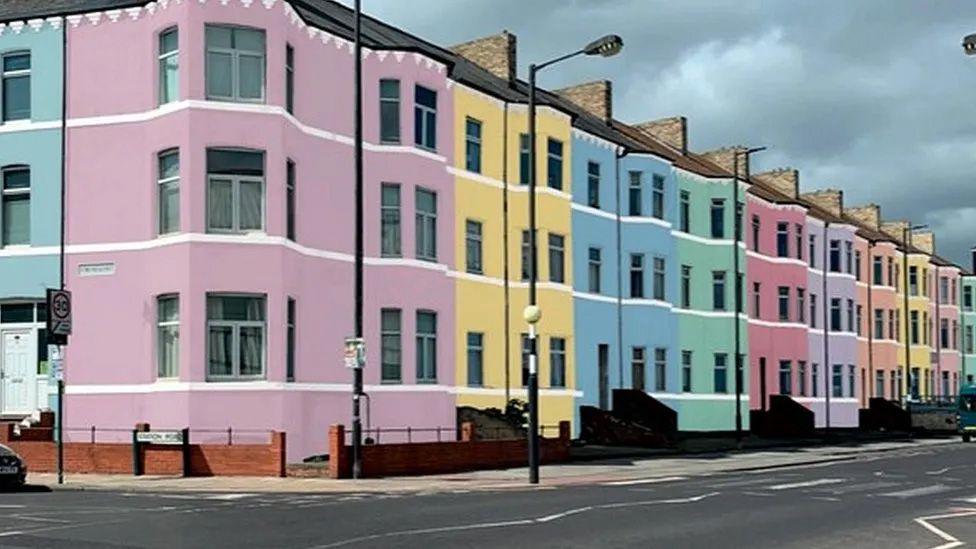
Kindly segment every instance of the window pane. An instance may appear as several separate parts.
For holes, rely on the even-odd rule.
[[[3,245],[21,245],[30,243],[30,194],[22,194],[3,197],[3,207],[2,211],[3,221]]]
[[[5,77],[3,80],[3,88],[2,92],[3,98],[3,120],[18,120],[30,118],[31,106],[31,100],[30,95],[31,91],[30,76],[19,76],[17,77]]]
[[[0,322],[5,323],[29,323],[34,321],[34,305],[29,302],[24,304],[8,304],[0,305]]]
[[[417,333],[436,335],[436,314],[427,312],[418,312],[417,317]]]
[[[172,181],[160,185],[159,208],[159,230],[160,234],[164,234],[177,231],[179,230],[179,185],[178,181]]]
[[[416,207],[418,211],[429,213],[436,213],[436,195],[432,192],[424,190],[418,190],[416,194],[416,199],[417,203]]]
[[[231,321],[261,321],[265,320],[264,299],[259,297],[241,296],[207,296],[207,304],[208,320]]]
[[[175,152],[171,152],[160,155],[159,160],[159,179],[167,179],[177,177],[179,176],[179,155]]]
[[[239,93],[241,98],[250,99],[261,99],[263,95],[264,71],[264,61],[263,57],[247,55],[241,55],[239,59]]]
[[[256,181],[241,181],[239,193],[240,201],[240,230],[260,230],[263,226],[262,203],[263,183]]]
[[[399,142],[400,138],[400,114],[398,102],[388,101],[383,101],[380,106],[381,124],[381,141],[386,142]]]
[[[415,86],[415,100],[417,104],[425,106],[436,110],[436,92],[427,88],[420,86]]]
[[[3,190],[25,189],[30,187],[30,171],[25,169],[16,169],[3,172]]]
[[[179,326],[161,326],[158,331],[158,377],[174,377],[178,375],[179,336]]]
[[[164,32],[160,35],[160,55],[172,52],[178,49],[178,33],[177,29],[171,29]]]
[[[163,104],[175,101],[178,97],[178,81],[179,63],[178,54],[175,54],[160,61],[160,103]]]
[[[262,371],[263,343],[264,327],[240,327],[240,376],[254,376],[261,375]]]
[[[264,52],[265,48],[265,35],[263,31],[253,29],[233,28],[234,42],[234,49],[256,52]]]
[[[174,297],[168,297],[158,299],[158,322],[171,322],[179,320],[178,302],[178,298]]]
[[[206,46],[209,48],[233,48],[232,33],[232,29],[227,27],[213,26],[208,25],[206,28]]]
[[[214,229],[224,229],[228,230],[233,229],[233,185],[230,180],[212,179],[209,184],[208,201],[208,227]]]
[[[232,375],[233,371],[232,356],[232,348],[233,328],[228,326],[211,326],[209,330],[208,369],[209,374],[215,376],[227,376]]]
[[[207,52],[207,68],[206,72],[207,88],[207,93],[208,97],[229,98],[233,96],[232,72],[232,55],[228,53]]]
[[[29,54],[18,54],[16,55],[8,55],[3,58],[3,71],[6,72],[28,70],[31,68],[31,58]]]
[[[264,176],[264,153],[257,151],[250,151],[219,149],[207,149],[207,173],[242,175]]]

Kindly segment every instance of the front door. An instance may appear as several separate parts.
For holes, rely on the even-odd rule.
[[[35,367],[33,358],[35,351],[34,338],[32,330],[7,330],[0,333],[0,346],[2,346],[2,362],[0,362],[0,414],[27,414],[33,412],[36,407]]]

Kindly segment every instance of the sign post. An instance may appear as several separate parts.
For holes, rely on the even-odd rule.
[[[64,402],[65,385],[64,380],[64,366],[63,362],[64,350],[72,331],[72,318],[71,293],[63,289],[48,289],[46,294],[48,311],[47,320],[47,326],[48,342],[56,346],[56,352],[52,361],[53,374],[57,382],[57,460],[58,484],[64,484],[64,456],[63,452]]]
[[[354,376],[353,383],[353,436],[352,443],[353,465],[353,479],[361,478],[362,469],[362,453],[361,446],[362,432],[360,414],[360,400],[363,393],[363,368],[365,364],[366,356],[365,340],[360,337],[349,337],[345,338],[344,357],[345,366],[353,371]]]

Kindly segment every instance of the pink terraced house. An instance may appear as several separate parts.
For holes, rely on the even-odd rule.
[[[68,285],[76,297],[74,333],[67,358],[67,426],[131,427],[138,420],[163,428],[282,430],[288,433],[289,460],[325,452],[328,424],[349,421],[352,373],[342,365],[343,339],[353,331],[353,49],[348,11],[328,2],[287,3],[280,0],[166,0],[68,17]],[[377,33],[368,36],[364,56],[365,172],[365,334],[370,355],[364,381],[370,398],[366,421],[383,427],[454,426],[454,286],[447,265],[453,265],[454,179],[445,169],[453,154],[453,106],[445,64],[405,45],[381,45]]]
[[[747,274],[746,301],[749,318],[749,332],[751,371],[749,392],[751,409],[768,410],[770,395],[791,396],[795,401],[808,405],[815,393],[811,383],[808,358],[807,303],[808,279],[805,242],[806,208],[798,202],[798,172],[790,168],[755,175],[747,199],[745,225],[747,250]]]

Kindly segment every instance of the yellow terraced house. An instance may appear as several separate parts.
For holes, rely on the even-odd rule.
[[[911,378],[904,381],[906,394],[912,394],[912,383],[917,383],[917,395],[924,397],[932,395],[931,378],[931,354],[930,307],[929,292],[932,290],[929,283],[930,265],[930,256],[922,253],[909,253],[907,261],[908,269],[908,315],[904,310],[905,273],[901,274],[899,282],[900,289],[898,297],[899,313],[901,325],[901,343],[904,347],[907,336],[910,350],[910,364]],[[905,351],[903,346],[898,355],[900,369],[904,373],[905,365]],[[904,266],[904,259],[899,252],[899,264]]]
[[[527,110],[523,96],[510,87],[506,98],[460,84],[454,84],[456,155],[452,170],[456,178],[456,266],[457,348],[456,352],[457,406],[504,409],[507,398],[526,400],[523,352],[523,337],[529,331],[521,313],[528,302],[527,265],[523,265],[523,233],[528,229],[527,156]],[[537,109],[537,209],[539,282],[536,295],[544,316],[538,325],[539,337],[540,424],[550,427],[574,418],[575,374],[572,332],[573,326],[570,190],[571,186],[571,117],[544,104]]]

